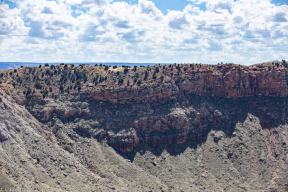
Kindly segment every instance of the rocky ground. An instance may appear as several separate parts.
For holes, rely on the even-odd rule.
[[[0,187],[24,188],[39,191],[249,191],[288,191],[287,173],[288,159],[287,146],[288,138],[286,106],[288,97],[286,61],[261,64],[248,67],[231,64],[214,66],[195,64],[130,68],[126,67],[114,69],[103,66],[77,66],[66,65],[31,68],[27,67],[14,70],[0,71]]]

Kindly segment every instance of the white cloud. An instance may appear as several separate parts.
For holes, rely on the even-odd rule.
[[[164,16],[151,0],[139,0],[137,5],[133,5],[123,2],[113,2],[109,0],[98,1],[94,0],[63,0],[51,1],[17,0],[17,8],[11,9],[4,3],[0,4],[0,49],[2,53],[0,60],[10,61],[15,58],[20,61],[67,62],[119,61],[134,62],[198,62],[205,63],[232,62],[246,64],[257,61],[257,63],[267,60],[287,58],[288,29],[287,25],[288,15],[288,5],[276,6],[268,0],[237,0],[194,0],[181,11],[171,10]],[[207,11],[201,11],[197,5],[206,2]],[[80,7],[73,11],[71,5]],[[86,12],[83,11],[83,7],[87,7]],[[73,13],[79,14],[76,18]]]

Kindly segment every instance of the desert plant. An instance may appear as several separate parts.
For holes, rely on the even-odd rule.
[[[146,80],[148,77],[149,73],[150,72],[146,70],[145,73],[144,79]]]
[[[153,75],[153,79],[156,79],[157,77],[156,73],[154,71]]]
[[[129,71],[127,67],[125,67],[124,70],[125,75],[127,72],[128,74],[128,70]]]
[[[118,84],[122,84],[124,81],[124,79],[122,78],[118,80]]]
[[[158,73],[159,72],[159,68],[158,65],[155,69],[155,72]]]
[[[47,67],[50,65],[47,63],[45,63],[44,66]]]
[[[28,87],[26,93],[27,96],[31,94],[32,91],[30,87]]]
[[[39,65],[39,68],[43,67],[41,66],[43,65]]]
[[[139,79],[137,83],[139,86],[141,84],[141,80]]]
[[[41,89],[42,87],[41,83],[38,81],[36,81],[35,86],[36,89]]]
[[[60,84],[59,90],[60,88],[60,92],[61,90],[63,93],[64,87],[62,81]]]

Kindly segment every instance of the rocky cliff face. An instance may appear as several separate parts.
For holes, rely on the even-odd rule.
[[[221,143],[220,151],[230,163],[243,161],[247,157],[228,148],[232,146],[238,148],[243,141],[256,134],[259,141],[252,143],[256,147],[264,145],[263,154],[270,156],[269,165],[269,184],[265,184],[268,188],[277,184],[274,176],[286,175],[280,171],[286,170],[286,152],[282,153],[279,149],[286,151],[286,144],[287,136],[285,130],[288,108],[286,104],[288,95],[286,62],[276,64],[268,63],[248,67],[231,64],[213,66],[197,64],[143,67],[136,69],[109,69],[105,71],[103,67],[87,66],[78,67],[66,66],[60,66],[36,68],[25,68],[12,71],[2,75],[3,82],[0,86],[3,95],[16,105],[26,109],[25,116],[35,119],[40,124],[35,127],[35,131],[70,154],[74,154],[88,170],[97,175],[105,175],[99,167],[95,166],[93,158],[82,148],[86,142],[88,151],[93,149],[90,142],[99,149],[99,143],[106,143],[122,155],[133,161],[138,153],[143,156],[148,147],[157,157],[159,149],[165,148],[169,151],[172,145],[173,150],[169,154],[181,154],[181,148],[190,142],[213,142],[213,146]],[[5,143],[11,140],[11,132],[4,123],[0,131],[0,141]],[[247,177],[246,173],[239,171],[244,169],[240,163],[237,174]],[[156,167],[166,167],[158,162],[151,162]],[[138,161],[138,166],[146,170],[147,166]],[[257,156],[260,162],[265,161],[262,156]],[[212,161],[203,159],[212,167]],[[240,142],[235,143],[233,138],[239,138]],[[211,169],[212,175],[221,180]],[[201,156],[207,156],[206,152],[201,152]],[[245,129],[252,130],[246,134]],[[149,173],[156,176],[156,172]],[[272,132],[277,128],[278,132]],[[103,189],[108,186],[104,184]]]

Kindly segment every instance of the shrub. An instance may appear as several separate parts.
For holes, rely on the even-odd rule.
[[[108,70],[110,68],[107,66],[105,66],[105,70]]]
[[[52,64],[50,67],[52,69],[56,67]]]
[[[130,82],[128,79],[127,84],[129,87]]]
[[[115,73],[118,75],[121,73],[118,71]]]
[[[40,82],[38,80],[35,84],[35,88],[40,89],[42,88],[42,86]]]
[[[32,91],[30,87],[29,88],[28,86],[26,93],[27,97]]]
[[[137,66],[134,66],[134,71],[138,70],[137,69]]]
[[[60,89],[62,92],[64,89],[63,82],[62,84],[61,82],[59,90]]]
[[[102,66],[102,64],[101,62],[99,66]]]
[[[0,75],[1,79],[4,75],[4,73],[1,73]]]
[[[118,84],[122,84],[124,81],[124,79],[122,78],[118,80]]]
[[[76,65],[73,64],[71,64],[71,68],[72,68]]]
[[[63,66],[66,68],[69,66],[66,64]]]
[[[158,73],[159,72],[159,68],[158,65],[155,69],[155,72]]]
[[[141,84],[141,80],[139,79],[137,83],[139,86]]]
[[[2,84],[2,81],[0,79],[0,84]]]
[[[8,74],[12,75],[12,71]]]
[[[129,71],[127,67],[125,67],[124,70],[125,75],[127,72],[128,74],[128,70]]]
[[[153,79],[156,79],[157,77],[156,73],[153,73]]]
[[[146,69],[144,79],[146,80],[149,74],[149,70],[148,72]]]
[[[187,67],[184,67],[184,71],[188,70],[187,69]],[[210,68],[210,67],[209,66],[209,68]]]
[[[17,69],[14,69],[14,72],[17,72]]]
[[[164,78],[164,76],[162,74],[160,78],[162,81]]]
[[[20,67],[23,68],[23,66]]]
[[[95,66],[98,66],[98,64],[95,64]]]
[[[118,67],[115,65],[114,64],[113,69],[116,69]]]
[[[44,66],[46,67],[49,67],[49,64],[47,63],[46,62]]]
[[[15,82],[12,82],[13,87],[15,88],[16,84]]]
[[[52,92],[53,91],[51,86],[50,88],[49,86],[49,91]]]
[[[44,90],[42,91],[43,97],[44,99],[48,94],[48,90]]]
[[[60,65],[64,65],[64,63],[60,63]]]
[[[43,67],[41,66],[43,65],[39,65],[39,68]]]

